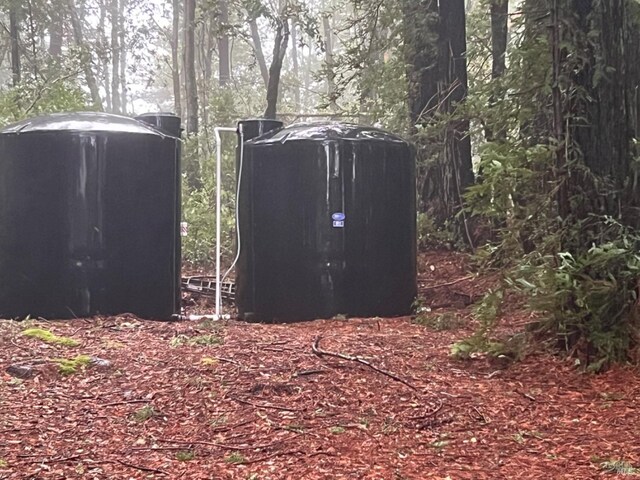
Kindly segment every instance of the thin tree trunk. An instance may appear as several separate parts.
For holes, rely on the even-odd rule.
[[[568,188],[567,184],[564,180],[565,175],[566,159],[564,154],[566,141],[565,134],[562,93],[560,89],[561,63],[561,47],[560,18],[558,0],[551,0],[552,7],[551,12],[550,44],[552,52],[552,92],[553,114],[553,132],[557,144],[555,150],[555,166],[554,173],[559,186],[557,193],[558,211],[560,218],[566,219],[569,213],[569,207]]]
[[[93,105],[99,110],[103,110],[102,100],[101,99],[99,90],[94,73],[92,69],[91,54],[84,41],[82,24],[75,5],[75,0],[68,0],[71,21],[75,42],[78,48],[82,51],[83,55],[82,61],[87,85],[90,91]]]
[[[229,20],[229,9],[227,0],[219,0],[219,26],[222,32],[218,40],[219,64],[219,85],[223,88],[227,86],[230,81],[230,62],[229,39],[227,31]]]
[[[99,18],[97,34],[98,57],[100,62],[98,76],[101,80],[105,91],[105,102],[107,111],[112,111],[111,92],[110,59],[107,53],[110,49],[109,45],[110,43],[106,37],[106,20],[108,15],[107,0],[99,0]]]
[[[182,113],[181,90],[179,49],[180,45],[180,10],[181,0],[173,0],[172,25],[171,49],[172,57],[172,79],[174,99],[174,109],[176,115],[182,118],[183,112]]]
[[[277,23],[272,62],[269,71],[269,80],[267,90],[267,106],[265,112],[264,117],[268,119],[274,119],[276,118],[280,79],[283,61],[285,57],[290,34],[288,20],[278,18]]]
[[[291,28],[292,58],[292,71],[294,78],[293,94],[294,96],[294,108],[297,113],[301,112],[300,97],[300,75],[298,45],[297,30],[297,26],[295,22],[292,22]]]
[[[13,86],[17,86],[21,80],[21,68],[20,45],[20,35],[18,15],[18,7],[17,2],[11,2],[9,13],[10,31],[11,53],[12,77],[12,82]]]
[[[125,9],[127,4],[127,0],[120,0],[119,7],[119,38],[120,60],[120,85],[121,91],[120,95],[121,105],[121,110],[123,114],[126,114],[128,109],[127,102],[127,82],[126,77],[127,57],[126,38],[125,15]]]
[[[111,81],[112,103],[112,112],[118,114],[122,112],[120,93],[120,87],[121,83],[120,78],[120,54],[121,50],[119,44],[119,0],[111,0],[110,8],[111,30],[111,54],[112,64],[111,68],[112,76]]]
[[[195,0],[185,0],[184,29],[185,33],[184,48],[184,58],[185,80],[187,108],[187,134],[192,135],[197,134],[199,129],[198,114],[198,104],[197,81],[195,65],[195,10],[196,4]]]
[[[325,61],[327,90],[327,96],[329,107],[333,112],[337,111],[335,84],[334,59],[333,48],[333,38],[329,15],[323,15],[322,19],[324,40],[325,52]]]
[[[254,18],[249,21],[250,28],[253,46],[254,51],[257,63],[258,63],[263,80],[266,88],[268,88],[270,75],[269,70],[267,67],[265,57],[262,48],[262,44],[258,28],[256,19]]]

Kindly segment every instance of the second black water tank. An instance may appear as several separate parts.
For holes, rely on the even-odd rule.
[[[338,314],[354,316],[390,316],[408,314],[416,294],[415,160],[409,145],[399,137],[374,128],[334,123],[303,124],[272,131],[245,143],[240,179],[239,214],[240,251],[237,269],[237,288],[236,301],[241,318],[258,321],[290,321],[331,317]]]

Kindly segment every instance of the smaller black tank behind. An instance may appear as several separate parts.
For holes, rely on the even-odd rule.
[[[179,118],[172,116],[156,115],[143,121],[157,125],[157,129],[131,118],[98,113],[55,114],[25,121],[0,130],[0,318],[32,316],[63,318],[130,312],[145,318],[167,319],[180,311],[180,239],[178,235],[180,216],[180,161]],[[174,129],[169,132],[161,130],[165,127]]]
[[[378,129],[336,123],[295,125],[287,128],[277,128],[245,142],[239,193],[239,216],[240,252],[237,268],[237,287],[236,300],[240,317],[256,321],[290,321],[331,317],[338,314],[354,316],[389,316],[409,314],[416,292],[415,160],[410,146],[400,138]],[[260,125],[259,121],[247,121],[239,124],[248,139]]]

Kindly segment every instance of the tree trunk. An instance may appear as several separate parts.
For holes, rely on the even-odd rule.
[[[171,47],[172,59],[172,79],[174,99],[174,109],[176,115],[182,118],[181,85],[180,76],[179,42],[180,36],[180,10],[181,0],[173,0],[172,25]]]
[[[267,89],[267,106],[264,114],[264,118],[271,119],[276,119],[277,106],[282,65],[286,53],[290,32],[289,30],[288,19],[277,18],[277,22],[276,31],[273,54],[273,58],[269,70],[269,79]]]
[[[112,76],[111,81],[112,103],[112,112],[118,114],[122,113],[120,93],[120,87],[121,83],[120,78],[120,54],[121,50],[119,44],[119,0],[111,0],[110,7],[111,31],[111,54],[112,64],[111,68]]]
[[[438,52],[437,48],[439,19],[438,14],[438,0],[404,0],[403,14],[405,42],[405,55],[407,67],[406,73],[408,84],[408,98],[410,118],[415,132],[415,126],[434,116],[438,100],[438,73],[437,69],[438,61]]]
[[[293,93],[294,95],[294,108],[297,113],[301,112],[300,95],[300,77],[299,58],[298,47],[297,26],[295,22],[292,22],[291,29],[292,57],[292,71],[294,79]]]
[[[463,193],[474,181],[471,160],[471,149],[468,120],[456,116],[457,107],[465,100],[467,93],[465,0],[450,0],[438,2],[434,0],[405,0],[403,15],[404,19],[410,118],[414,127],[431,125],[442,132],[439,136],[427,137],[422,133],[417,139],[420,169],[422,209],[430,215],[436,225],[442,227],[449,223],[456,226],[455,230],[458,237],[472,243],[468,226],[463,214],[458,218],[463,206]],[[443,122],[440,118],[454,117],[454,119]]]
[[[337,112],[337,102],[335,84],[333,41],[330,19],[328,15],[323,15],[322,19],[325,51],[325,63],[327,87],[327,96],[329,107],[333,112]]]
[[[198,105],[197,82],[195,64],[195,10],[196,4],[195,0],[185,0],[184,27],[185,32],[184,49],[184,58],[185,80],[187,108],[187,115],[186,130],[188,135],[193,135],[198,133]]]
[[[20,45],[20,35],[18,15],[18,3],[13,1],[10,4],[9,16],[10,30],[11,54],[12,78],[12,83],[14,87],[20,83],[21,79],[21,68]]]
[[[74,38],[77,46],[82,52],[82,60],[86,81],[91,94],[92,102],[95,108],[102,111],[103,107],[98,86],[96,80],[92,67],[92,62],[90,50],[86,45],[84,40],[82,24],[75,4],[75,0],[68,0],[69,10]]]
[[[128,109],[127,102],[127,83],[126,76],[127,58],[126,37],[125,14],[125,9],[127,4],[127,0],[120,0],[119,5],[119,39],[120,59],[120,63],[119,67],[120,71],[120,85],[121,91],[120,95],[121,105],[121,110],[123,114],[126,114]]]
[[[63,16],[61,10],[53,8],[51,13],[49,33],[50,37],[49,48],[49,53],[54,59],[59,60],[62,54],[63,34],[64,36],[63,27]]]
[[[218,40],[219,62],[219,85],[224,88],[229,84],[231,75],[229,43],[229,36],[227,32],[229,21],[229,9],[227,0],[219,0],[219,27],[222,31],[222,32]]]
[[[492,79],[496,80],[504,75],[506,68],[506,54],[508,34],[508,0],[491,0],[490,10],[491,18],[491,35],[492,57]],[[503,128],[496,132],[490,127],[485,127],[485,136],[487,141],[502,140],[506,140],[506,132]],[[489,109],[493,108],[502,97],[497,85],[494,82],[493,91],[489,99]]]
[[[256,18],[252,18],[249,22],[253,46],[254,51],[257,63],[258,63],[263,80],[266,88],[268,88],[270,75],[267,67],[266,62],[262,48],[262,44],[258,28]]]
[[[580,220],[588,218],[592,215],[608,215],[634,228],[640,228],[640,188],[632,143],[636,133],[638,87],[640,83],[640,69],[634,56],[639,50],[637,14],[638,6],[630,0],[610,0],[606,2],[597,2],[589,0],[575,0],[570,8],[580,33],[577,58],[584,59],[579,68],[570,68],[576,88],[570,89],[573,97],[570,107],[572,119],[566,134],[576,144],[579,163],[583,163],[589,174],[582,173],[579,167],[570,166],[570,187],[572,195],[580,195],[584,200],[577,204],[566,205],[565,212],[571,211],[573,217]],[[587,247],[594,232],[585,232],[581,247]]]
[[[458,107],[466,99],[468,87],[466,53],[465,0],[447,0],[440,3],[441,47],[440,56],[441,64],[440,111],[446,115],[455,114]],[[441,174],[442,194],[445,218],[440,219],[453,221],[463,207],[463,192],[474,183],[471,155],[471,146],[468,120],[460,118],[449,121],[445,129],[443,159]],[[470,234],[463,214],[461,218],[459,236],[471,242]]]
[[[492,50],[492,78],[498,78],[502,76],[506,69],[506,55],[508,35],[508,0],[492,0],[491,5],[491,28]]]

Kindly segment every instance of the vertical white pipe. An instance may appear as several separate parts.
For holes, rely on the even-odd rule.
[[[236,128],[224,127],[215,127],[214,129],[216,144],[216,254],[216,284],[215,307],[215,316],[220,319],[221,301],[221,285],[220,270],[221,248],[220,241],[221,231],[221,173],[222,149],[220,132],[236,132]]]

